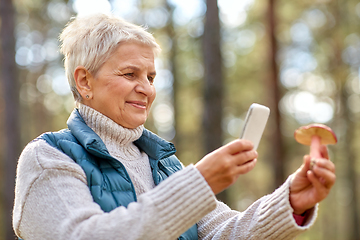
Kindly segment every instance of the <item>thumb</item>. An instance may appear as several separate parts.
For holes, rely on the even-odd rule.
[[[309,155],[305,155],[303,159],[303,164],[300,169],[300,173],[305,176],[307,175],[307,172],[310,168],[311,157]]]

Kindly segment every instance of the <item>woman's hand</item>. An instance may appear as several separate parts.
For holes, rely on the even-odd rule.
[[[211,188],[214,193],[217,194],[224,190],[235,182],[238,178],[240,174],[244,174],[248,172],[253,169],[256,163],[257,153],[253,148],[253,144],[247,140],[237,139],[222,147],[210,153],[198,162],[195,166],[200,172],[203,176]]]
[[[304,156],[303,164],[295,173],[292,180],[290,187],[290,203],[293,209],[294,209],[294,213],[299,215],[303,213],[307,210],[315,206],[315,204],[321,201],[326,198],[335,182],[336,178],[335,171],[335,166],[329,159],[329,158],[326,146],[321,145],[320,150],[322,157],[321,159],[317,159],[311,171],[310,166],[311,159],[309,155]]]

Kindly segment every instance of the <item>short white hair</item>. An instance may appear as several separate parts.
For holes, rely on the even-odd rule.
[[[75,67],[81,66],[85,67],[94,76],[99,69],[111,56],[121,42],[134,41],[144,44],[152,48],[155,56],[158,56],[161,50],[160,46],[156,42],[152,34],[146,31],[146,28],[130,23],[120,18],[114,16],[102,14],[95,14],[82,17],[73,18],[66,26],[60,36],[60,51],[64,56],[64,66],[70,87],[76,102],[82,102],[82,97],[76,87],[74,76]]]

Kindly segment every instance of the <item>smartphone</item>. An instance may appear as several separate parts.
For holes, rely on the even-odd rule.
[[[240,138],[250,140],[254,145],[254,150],[256,150],[257,149],[261,139],[264,130],[270,114],[270,109],[267,107],[259,104],[253,103],[250,107],[248,111],[245,119],[245,123]]]

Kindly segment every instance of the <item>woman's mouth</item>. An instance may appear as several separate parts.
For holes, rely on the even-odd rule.
[[[146,102],[140,101],[128,101],[127,103],[131,105],[136,108],[142,109],[146,109],[146,104],[147,106]]]

